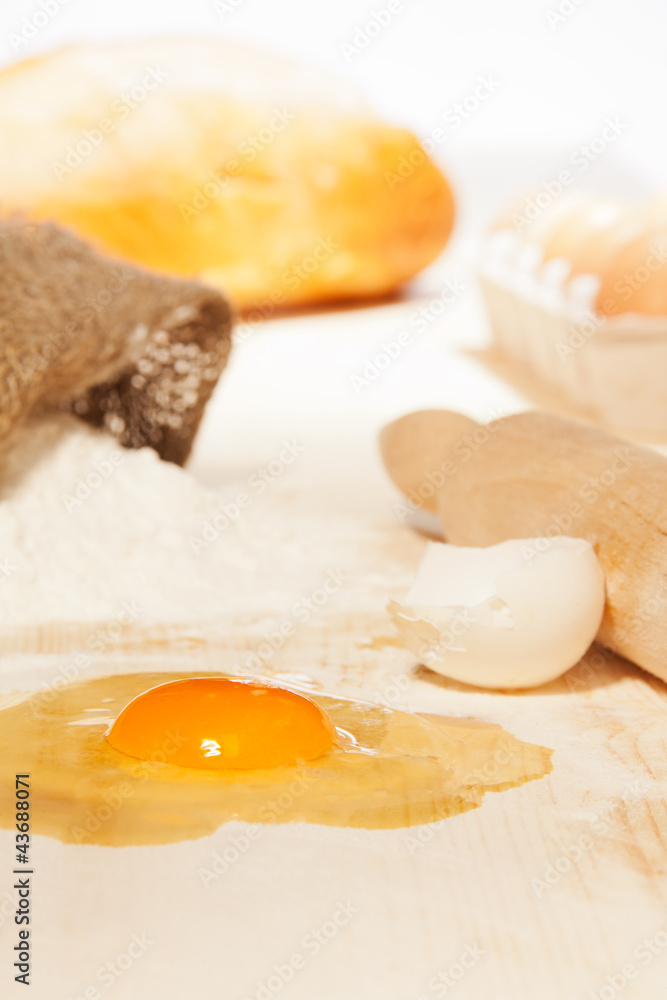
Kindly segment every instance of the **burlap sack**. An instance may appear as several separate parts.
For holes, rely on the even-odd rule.
[[[66,231],[54,225],[28,223],[20,219],[0,220],[0,450],[8,444],[12,431],[27,415],[50,409],[71,410],[90,423],[105,428],[127,447],[152,446],[164,459],[182,464],[189,454],[205,405],[227,360],[231,342],[231,316],[228,302],[215,290],[193,281],[162,276],[102,255]]]

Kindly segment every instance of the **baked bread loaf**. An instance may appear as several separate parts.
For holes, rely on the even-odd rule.
[[[453,201],[448,183],[411,133],[383,124],[337,79],[272,56],[219,40],[169,40],[71,46],[18,64],[0,73],[0,128],[6,153],[0,164],[0,199],[5,208],[27,210],[36,219],[53,219],[70,226],[101,248],[157,269],[199,278],[224,289],[237,307],[268,313],[285,306],[386,294],[432,261],[446,243],[453,222]]]

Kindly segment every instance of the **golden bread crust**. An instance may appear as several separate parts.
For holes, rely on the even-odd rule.
[[[248,308],[269,298],[276,307],[386,294],[433,260],[445,244],[453,223],[453,200],[449,184],[409,132],[383,124],[337,81],[293,63],[224,42],[170,39],[95,46],[71,46],[0,72],[0,127],[13,152],[0,166],[0,189],[4,206],[68,224],[101,247],[153,268],[202,278],[225,289],[239,307]]]

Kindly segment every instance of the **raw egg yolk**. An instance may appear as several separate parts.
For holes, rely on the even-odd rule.
[[[215,770],[275,768],[318,758],[333,747],[335,729],[328,715],[309,698],[283,688],[243,679],[217,678],[189,678],[162,684],[139,695],[124,708],[106,735],[108,742],[117,750],[136,759],[162,761],[183,767]]]

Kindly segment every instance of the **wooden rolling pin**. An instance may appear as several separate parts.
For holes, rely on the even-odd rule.
[[[540,412],[520,413],[482,426],[457,413],[431,410],[410,414],[383,428],[380,439],[382,455],[390,477],[413,504],[438,512],[447,541],[462,546],[487,546],[512,538],[564,535],[588,539],[594,547],[606,576],[607,604],[597,640],[667,682],[667,459],[652,450],[623,441],[613,435]]]

